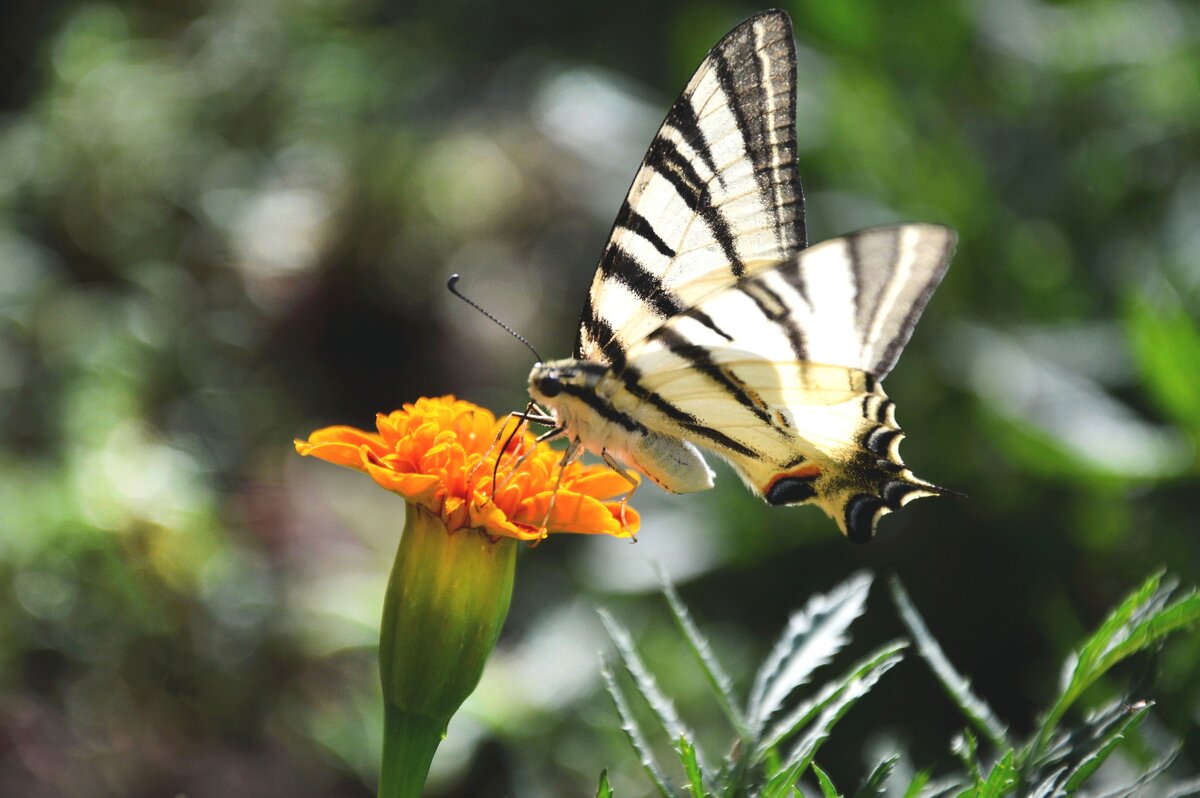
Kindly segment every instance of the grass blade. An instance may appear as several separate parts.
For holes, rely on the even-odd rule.
[[[651,750],[639,725],[633,715],[627,701],[606,661],[602,661],[601,671],[609,694],[613,701],[622,722],[622,727],[628,737],[644,768],[660,794],[666,798],[678,798],[667,781]]]
[[[816,669],[826,664],[850,640],[847,631],[850,624],[862,614],[872,580],[872,576],[864,571],[851,577],[829,593],[814,595],[802,609],[792,615],[784,632],[759,671],[749,699],[747,712],[752,733],[757,734],[796,688],[805,683]]]
[[[1002,751],[1013,747],[1007,738],[1007,729],[987,703],[977,696],[971,689],[969,681],[955,670],[928,629],[899,580],[893,577],[890,581],[891,594],[902,620],[912,636],[920,654],[928,663],[944,689],[970,722],[990,741]]]

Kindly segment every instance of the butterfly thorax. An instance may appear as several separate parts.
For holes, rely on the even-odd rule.
[[[534,401],[550,412],[568,439],[580,442],[595,454],[606,448],[618,448],[613,438],[620,436],[621,427],[605,417],[608,413],[608,402],[597,395],[597,387],[609,370],[606,364],[594,361],[565,359],[535,364],[529,376],[529,392]]]

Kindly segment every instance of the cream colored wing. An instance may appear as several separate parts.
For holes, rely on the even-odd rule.
[[[803,194],[795,162],[795,46],[788,14],[774,9],[749,18],[720,41],[706,57],[672,108],[654,139],[619,212],[592,283],[581,319],[574,358],[620,364],[625,351],[674,315],[741,278],[784,261],[805,245]]]
[[[817,503],[853,541],[869,539],[879,518],[915,498],[945,492],[913,475],[901,462],[897,446],[903,436],[880,382],[896,361],[930,295],[946,270],[955,240],[952,231],[936,225],[905,225],[869,230],[813,246],[783,265],[742,280],[667,321],[628,352],[624,369],[613,369],[598,391],[614,410],[655,432],[694,442],[729,459],[751,487],[772,504]]]

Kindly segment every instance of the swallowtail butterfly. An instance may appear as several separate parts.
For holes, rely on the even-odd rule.
[[[816,503],[852,541],[867,541],[881,516],[919,497],[949,492],[915,477],[902,461],[897,448],[903,436],[880,381],[890,372],[949,262],[956,238],[951,229],[926,223],[879,227],[807,247],[802,189],[796,165],[795,112],[796,53],[787,13],[774,9],[746,19],[711,50],[666,116],[620,208],[584,307],[572,358],[536,364],[529,377],[530,396],[547,413],[533,418],[568,438],[567,460],[588,449],[623,473],[631,466],[671,493],[711,489],[714,479],[697,446],[727,459],[753,490],[773,505]]]

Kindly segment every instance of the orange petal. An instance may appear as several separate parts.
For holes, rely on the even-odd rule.
[[[346,425],[337,425],[316,430],[309,437],[308,442],[313,444],[326,443],[348,443],[356,445],[368,445],[378,452],[386,451],[382,438],[377,434]]]
[[[613,516],[622,529],[618,537],[634,537],[640,529],[640,515],[634,508],[627,503],[623,507],[620,502],[605,503],[605,506]]]
[[[323,443],[315,444],[295,439],[294,444],[298,453],[307,456],[313,456],[339,465],[351,467],[360,470],[364,470],[362,465],[364,446],[347,443]]]
[[[512,520],[538,528],[545,518],[546,527],[550,532],[588,534],[608,534],[620,537],[627,537],[633,534],[634,529],[623,529],[613,509],[593,497],[560,489],[551,509],[550,502],[553,491],[544,491],[523,500]],[[636,514],[630,514],[627,507],[626,516],[636,519]]]
[[[523,528],[512,522],[500,508],[493,502],[489,501],[485,503],[475,501],[470,504],[470,526],[485,529],[489,534],[497,536],[505,536],[527,541],[541,538],[536,529]]]
[[[367,471],[380,486],[396,493],[413,502],[418,503],[436,513],[441,513],[441,503],[439,494],[441,487],[441,479],[434,475],[398,472],[372,464],[367,464]]]
[[[469,518],[469,511],[466,501],[459,496],[451,495],[444,500],[442,511],[442,517],[448,532],[453,532],[465,526]]]
[[[564,487],[572,491],[604,499],[615,496],[628,494],[634,487],[621,475],[606,466],[597,466],[580,476],[570,480],[564,479]],[[637,475],[633,477],[638,480]]]

